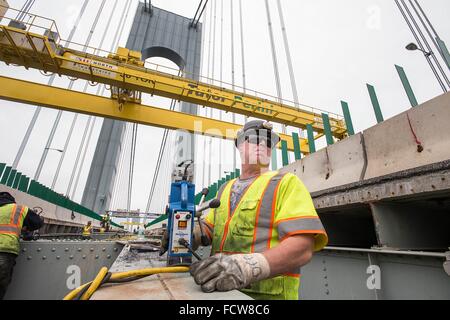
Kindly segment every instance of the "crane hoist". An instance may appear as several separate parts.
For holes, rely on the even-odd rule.
[[[120,111],[128,103],[141,104],[141,93],[146,93],[243,115],[267,120],[289,126],[305,129],[310,124],[320,137],[324,132],[324,123],[320,112],[303,110],[278,102],[228,89],[198,81],[146,68],[141,53],[124,48],[119,47],[116,53],[108,53],[104,56],[97,54],[101,50],[90,48],[91,53],[73,49],[63,45],[55,21],[34,15],[31,23],[20,25],[11,18],[8,25],[0,24],[0,60],[8,64],[36,69],[46,73],[54,73],[72,78],[88,80],[92,83],[108,85],[111,91],[111,97],[117,101]],[[329,117],[332,135],[338,139],[343,139],[347,134],[345,122],[339,115]],[[33,24],[37,18],[47,21],[47,26]],[[3,23],[9,19],[3,16]]]

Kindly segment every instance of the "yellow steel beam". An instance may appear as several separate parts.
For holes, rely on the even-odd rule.
[[[121,111],[117,101],[107,98],[98,96],[26,81],[0,76],[0,98],[11,101],[35,105],[79,113],[97,116],[174,130],[185,130],[191,133],[199,134],[223,139],[234,140],[236,133],[241,127],[240,125],[179,112],[133,103],[126,103]],[[291,136],[280,134],[281,138],[288,142],[288,149],[293,152],[294,149],[293,141]],[[308,141],[303,138],[300,142],[302,152],[306,154],[309,153]],[[277,147],[282,147],[280,143]]]
[[[325,132],[321,112],[303,110],[281,103],[192,80],[160,72],[114,59],[84,53],[56,46],[50,43],[46,37],[33,33],[5,26],[0,26],[0,60],[6,62],[56,73],[68,76],[75,77],[124,89],[152,94],[235,113],[267,120],[291,126],[305,129],[307,124],[311,124],[318,134]],[[333,136],[341,140],[346,134],[346,128],[344,119],[330,115],[330,122]],[[31,44],[29,39],[33,39],[36,49]],[[21,41],[14,41],[10,39],[16,39]]]

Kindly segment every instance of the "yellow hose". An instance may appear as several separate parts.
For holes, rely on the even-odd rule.
[[[101,269],[96,277],[86,292],[81,296],[81,300],[89,300],[90,298],[101,284],[102,281],[108,272],[108,268],[105,267],[101,268]]]
[[[189,272],[190,267],[164,267],[160,268],[150,268],[123,272],[113,273],[110,278],[110,280],[119,280],[138,276],[139,277],[143,277],[163,273],[178,273]],[[82,295],[81,300],[88,300],[95,292],[97,290],[108,271],[107,267],[103,267],[98,274],[94,280],[79,287],[75,289],[65,296],[62,300],[72,300],[84,289],[89,285],[89,289]]]
[[[147,276],[155,274],[164,273],[178,273],[189,272],[189,267],[163,267],[159,268],[151,268],[129,271],[116,273],[112,274],[111,279],[112,280],[118,280],[131,277],[140,276]]]
[[[73,290],[62,299],[64,300],[73,300],[78,294],[80,292],[87,286],[88,286],[93,282],[89,282],[81,286],[76,289]]]

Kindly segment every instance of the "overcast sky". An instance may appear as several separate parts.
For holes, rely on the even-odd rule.
[[[345,99],[349,104],[355,128],[358,132],[376,124],[365,83],[375,85],[385,120],[409,108],[409,103],[395,69],[395,63],[403,66],[420,103],[443,93],[423,56],[418,52],[407,51],[403,48],[414,39],[393,0],[282,0],[295,75],[301,103],[342,115],[340,101]],[[243,4],[246,74],[247,87],[276,96],[276,91],[264,0],[244,0]],[[163,130],[156,128],[139,126],[132,208],[144,210],[146,206]],[[11,165],[33,114],[35,107],[0,100],[0,161]],[[208,53],[215,43],[215,62],[213,78],[220,79],[220,61],[223,61],[223,80],[231,82],[231,53],[230,0],[223,0],[223,48],[221,52],[221,0],[216,0],[216,42],[209,44],[210,8],[205,11],[207,15],[204,37],[202,75],[207,76]],[[64,40],[68,36],[84,0],[37,0],[32,12],[55,20]],[[38,164],[57,111],[44,108],[18,169],[29,176],[33,176]],[[443,40],[450,45],[450,0],[419,0]],[[276,1],[270,0],[275,38],[282,85],[283,98],[292,99],[292,94]],[[87,118],[83,115],[79,117],[56,188],[57,192],[65,193]],[[188,17],[193,17],[199,0],[152,0],[153,5]],[[91,0],[74,38],[75,42],[84,43],[102,0]],[[49,80],[36,71],[29,71],[0,63],[0,75],[44,83]],[[242,85],[238,0],[234,0],[234,20],[236,84]],[[80,201],[102,120],[98,118],[75,199]],[[50,150],[40,181],[50,186],[61,154]],[[98,46],[115,0],[108,0],[93,36],[91,46]],[[52,147],[62,149],[74,114],[65,112]],[[109,50],[126,1],[119,0],[103,49]],[[151,209],[156,212],[165,206],[169,181],[162,181],[158,186]],[[232,169],[232,142],[223,142],[222,147],[223,171]],[[212,181],[219,179],[218,158],[219,140],[213,139],[213,156]],[[131,8],[120,44],[124,46],[139,0],[134,0]],[[115,203],[117,208],[126,208],[126,178],[122,178],[120,196]],[[145,96],[144,103],[168,108],[168,100]],[[198,138],[197,165],[204,159],[204,138]],[[197,166],[197,190],[202,189],[204,180],[202,166]],[[25,0],[8,0],[12,8],[20,8]],[[67,87],[68,79],[62,78],[55,81],[55,86]],[[152,62],[162,63],[175,68],[175,65],[163,59],[152,59]],[[73,89],[82,91],[84,81],[77,81]],[[170,170],[168,164],[163,168],[167,174]],[[224,115],[224,120],[231,120],[231,115]],[[219,112],[214,110],[214,117],[218,118]],[[96,88],[90,88],[88,92],[95,92]],[[243,118],[238,116],[238,121],[242,124]]]

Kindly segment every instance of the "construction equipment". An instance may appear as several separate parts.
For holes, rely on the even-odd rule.
[[[33,16],[32,23],[26,24],[26,30],[4,25],[0,25],[0,60],[8,64],[13,64],[76,78],[88,80],[94,84],[100,83],[111,86],[112,98],[118,101],[120,111],[127,102],[134,103],[140,103],[140,93],[147,93],[186,102],[262,119],[304,129],[311,124],[316,132],[320,134],[325,132],[324,124],[320,110],[312,108],[308,111],[296,108],[292,106],[254,95],[245,94],[232,90],[145,68],[140,53],[123,48],[119,48],[117,53],[107,53],[106,57],[100,56],[94,53],[102,51],[94,48],[88,48],[87,53],[63,46],[59,37],[59,32],[54,21],[38,16]],[[329,119],[333,136],[339,139],[345,138],[347,131],[344,120],[339,115],[332,115]],[[40,23],[32,24],[37,18]],[[4,16],[5,20],[14,20]]]
[[[206,187],[202,191],[202,198],[198,207],[195,207],[194,198],[195,185],[192,183],[193,179],[193,161],[185,161],[176,167],[172,175],[172,182],[169,203],[167,207],[168,224],[166,234],[168,242],[167,266],[182,264],[191,264],[193,254],[198,260],[202,259],[192,250],[192,244],[194,240],[194,220],[197,216],[201,232],[201,242],[204,246],[208,245],[208,239],[204,233],[200,219],[202,212],[211,208],[216,208],[220,206],[220,201],[216,199],[204,204],[205,198],[209,191]],[[162,253],[167,248],[162,248]],[[162,246],[166,245],[163,242]]]
[[[195,185],[192,183],[193,179],[193,161],[187,161],[178,165],[174,170],[172,177],[172,182],[167,215],[168,215],[168,229],[169,241],[167,257],[167,265],[188,264],[192,263],[192,255],[188,249],[191,245],[193,240],[193,233],[195,213],[195,206],[194,202],[195,192]]]

